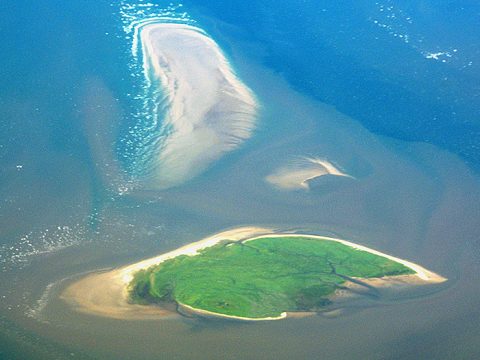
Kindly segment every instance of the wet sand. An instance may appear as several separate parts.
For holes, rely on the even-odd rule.
[[[128,303],[125,285],[119,277],[119,271],[111,271],[107,272],[90,274],[68,286],[61,295],[61,299],[66,302],[79,312],[106,317],[118,319],[122,319],[153,320],[170,316],[175,316],[175,313],[158,306],[145,306]]]

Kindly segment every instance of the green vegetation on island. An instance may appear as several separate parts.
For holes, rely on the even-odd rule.
[[[216,245],[202,250],[195,256],[181,255],[145,270],[136,273],[130,285],[131,300],[137,303],[174,302],[223,315],[251,318],[278,317],[282,312],[309,311],[316,311],[330,303],[329,296],[351,278],[375,278],[415,273],[410,268],[381,256],[356,249],[335,241],[324,240],[307,236],[295,237],[265,237],[243,242],[231,242],[227,240]]]

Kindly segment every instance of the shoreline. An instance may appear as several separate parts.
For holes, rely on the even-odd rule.
[[[113,318],[135,320],[153,320],[170,316],[178,315],[178,313],[153,304],[149,305],[130,304],[129,299],[129,285],[137,271],[144,270],[160,264],[165,261],[181,255],[194,256],[198,254],[200,250],[213,246],[223,241],[251,241],[262,238],[299,237],[306,237],[329,241],[335,241],[362,251],[366,251],[402,264],[416,273],[402,277],[401,282],[406,286],[412,286],[445,282],[446,278],[410,261],[398,258],[367,247],[344,240],[324,236],[303,234],[285,233],[277,232],[273,229],[258,227],[242,227],[221,232],[157,256],[106,272],[90,274],[71,284],[61,292],[61,299],[78,311],[84,313]],[[226,315],[192,307],[188,305],[177,303],[181,307],[201,316],[205,316],[248,321],[278,320],[290,317],[295,317],[295,313],[283,312],[279,317],[257,318],[250,318]],[[377,287],[384,287],[399,281],[400,277],[366,279],[362,281],[374,283]]]
[[[250,321],[265,321],[278,320],[285,319],[289,313],[283,311],[280,316],[275,317],[253,318],[244,317],[232,315],[227,315],[213,312],[206,310],[195,308],[191,306],[182,303],[178,303],[178,306],[184,311],[186,310],[196,315],[207,316],[211,318],[213,317],[220,318],[235,320]]]

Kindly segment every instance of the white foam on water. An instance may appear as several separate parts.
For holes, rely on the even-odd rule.
[[[394,38],[407,44],[408,46],[426,59],[434,60],[439,62],[446,63],[455,58],[458,58],[459,54],[458,49],[452,44],[446,50],[444,44],[441,45],[438,41],[434,43],[417,30],[413,24],[417,22],[413,15],[408,13],[409,12],[393,1],[386,1],[385,3],[375,2],[376,14],[369,19],[374,24],[385,31]],[[464,59],[463,62],[470,66]],[[433,48],[437,49],[434,51],[430,50]]]
[[[86,239],[86,232],[84,227],[78,224],[74,226],[68,226],[64,225],[53,228],[49,228],[39,231],[32,231],[22,236],[11,244],[4,244],[0,245],[0,271],[5,272],[14,269],[22,268],[28,265],[32,259],[38,256],[51,254],[70,247],[85,243]]]

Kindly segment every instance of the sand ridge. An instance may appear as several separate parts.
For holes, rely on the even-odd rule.
[[[287,190],[300,190],[298,189],[310,190],[309,181],[324,175],[332,175],[342,177],[353,178],[352,176],[344,172],[332,163],[326,159],[305,157],[288,165],[281,167],[265,178],[266,181],[278,189]]]

